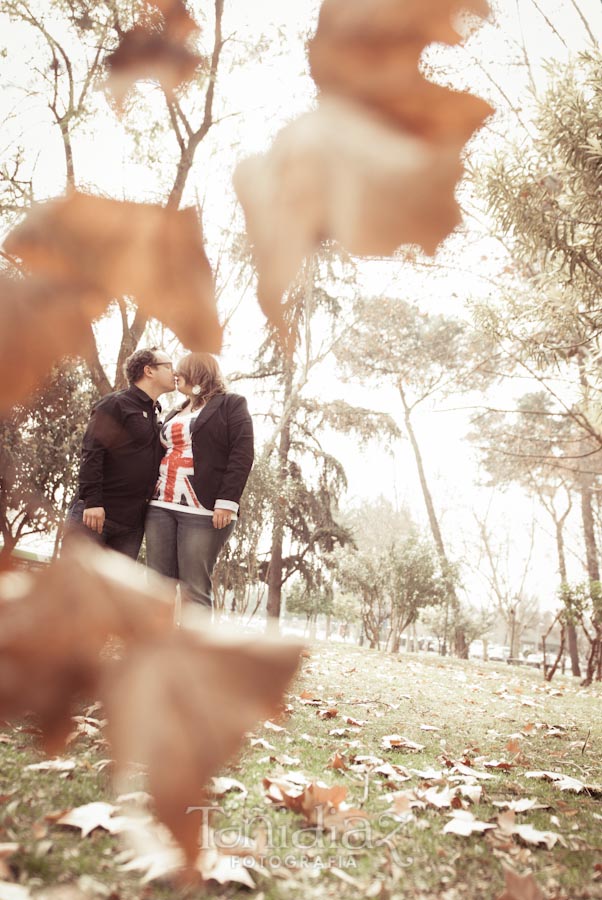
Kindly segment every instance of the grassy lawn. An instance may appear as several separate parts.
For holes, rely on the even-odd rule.
[[[248,793],[233,789],[216,800],[222,812],[213,816],[213,827],[253,838],[262,847],[259,867],[248,872],[264,899],[356,896],[494,900],[503,892],[505,866],[534,876],[545,898],[602,898],[602,789],[565,790],[550,781],[525,777],[528,772],[542,770],[569,776],[588,786],[602,785],[602,728],[599,685],[583,691],[574,680],[559,676],[548,686],[539,672],[495,663],[467,662],[419,654],[390,655],[341,643],[315,644],[288,699],[289,711],[279,722],[283,731],[259,725],[239,759],[223,774],[243,783]],[[77,764],[67,773],[26,770],[27,765],[42,760],[27,729],[4,728],[0,736],[0,843],[16,842],[20,847],[4,862],[4,876],[34,893],[47,885],[74,884],[87,895],[126,899],[140,897],[242,896],[250,891],[239,884],[209,882],[205,887],[177,888],[155,880],[141,884],[141,874],[123,869],[128,857],[118,839],[99,828],[82,838],[80,831],[47,821],[48,814],[100,800],[114,802],[106,762],[110,752],[99,733],[78,736],[63,755]],[[344,801],[359,812],[350,826],[320,831],[308,827],[302,815],[266,799],[265,777],[303,783],[303,778],[348,789]],[[442,832],[446,824],[470,813],[492,828],[466,835]],[[384,748],[383,737],[400,735],[424,749]],[[528,799],[540,806],[511,814],[496,804]],[[534,827],[517,834],[513,825]],[[379,772],[382,762],[398,767]]]

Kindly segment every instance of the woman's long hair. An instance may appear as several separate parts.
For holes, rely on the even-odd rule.
[[[193,387],[198,386],[200,391],[191,395],[182,408],[187,407],[190,403],[190,409],[193,410],[205,404],[215,395],[225,393],[227,389],[224,379],[218,364],[214,357],[210,353],[197,352],[188,354],[179,361],[177,369],[186,379],[189,385]]]

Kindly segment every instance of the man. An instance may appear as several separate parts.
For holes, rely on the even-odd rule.
[[[66,537],[82,529],[99,543],[137,559],[143,536],[147,505],[153,494],[162,453],[159,436],[160,426],[156,415],[160,411],[158,396],[175,390],[175,378],[171,361],[163,351],[153,348],[135,351],[126,361],[124,370],[130,388],[104,396],[94,407],[83,439],[78,494],[67,518]]]

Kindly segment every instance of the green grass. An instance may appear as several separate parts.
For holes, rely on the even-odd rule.
[[[521,873],[532,871],[546,898],[602,898],[602,881],[595,867],[602,861],[602,795],[562,791],[547,782],[524,777],[529,770],[555,770],[590,784],[602,785],[602,728],[599,684],[583,691],[573,679],[558,677],[548,686],[539,672],[500,664],[467,662],[426,655],[403,654],[397,657],[340,643],[314,645],[289,698],[293,712],[281,722],[286,731],[276,733],[259,725],[254,734],[270,742],[275,750],[248,746],[227,772],[248,786],[246,799],[233,791],[219,801],[223,813],[212,824],[244,831],[244,822],[251,819],[250,836],[257,836],[258,819],[264,817],[274,845],[267,855],[293,858],[297,864],[253,876],[266,900],[284,900],[326,895],[337,898],[367,893],[371,896],[476,900],[497,897],[503,890],[503,865],[510,865]],[[17,841],[23,848],[10,860],[14,879],[32,888],[47,884],[68,883],[91,877],[124,900],[144,895],[148,900],[201,895],[232,897],[249,893],[235,884],[178,889],[154,882],[141,888],[138,876],[121,871],[118,841],[99,829],[83,840],[76,831],[43,822],[46,814],[112,796],[107,775],[93,767],[108,752],[94,738],[81,738],[63,753],[79,762],[71,777],[23,769],[41,757],[26,731],[4,729],[14,743],[0,743],[0,841]],[[550,807],[516,814],[516,822],[561,835],[561,841],[551,850],[492,832],[464,837],[441,833],[450,810],[418,809],[408,823],[381,818],[392,805],[386,796],[396,790],[372,772],[335,771],[327,766],[335,751],[374,756],[412,769],[449,771],[448,763],[463,761],[482,771],[484,762],[494,759],[515,761],[510,771],[486,769],[495,778],[484,780],[481,801],[469,807],[479,820],[494,822],[500,811],[493,802],[529,797]],[[301,816],[266,803],[263,777],[283,775],[292,770],[330,785],[346,785],[348,802],[368,813],[370,846],[354,846],[349,835],[332,839],[304,828]],[[423,752],[383,751],[380,739],[395,732],[424,745]],[[338,709],[336,718],[319,719],[316,707],[298,700],[306,689]],[[342,738],[329,734],[348,715],[367,722],[358,731]],[[415,774],[397,790],[429,786]],[[520,756],[505,749],[511,735],[519,735]],[[273,759],[285,755],[300,759],[298,764],[282,765]],[[329,868],[334,857],[343,875]],[[318,845],[303,850],[303,840]],[[422,730],[421,725],[435,726],[438,731]]]

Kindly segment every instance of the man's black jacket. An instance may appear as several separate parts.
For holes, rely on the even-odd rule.
[[[155,411],[157,406],[147,394],[135,385],[127,389],[105,396],[95,405],[83,440],[79,480],[79,499],[84,500],[85,508],[104,507],[107,519],[126,525],[138,526],[143,523],[147,504],[153,494],[162,453],[159,437],[159,426]]]

